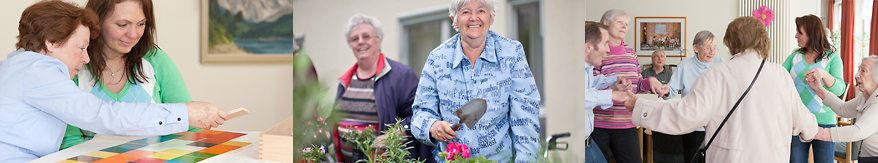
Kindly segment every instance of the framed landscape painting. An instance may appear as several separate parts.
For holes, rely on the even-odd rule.
[[[293,45],[296,39],[293,33],[293,8],[292,0],[201,0],[201,39],[200,48],[202,64],[291,64],[293,57]]]
[[[635,37],[636,41],[635,48],[636,54],[640,57],[650,57],[654,51],[659,50],[664,51],[667,57],[686,57],[686,19],[685,17],[635,17]]]

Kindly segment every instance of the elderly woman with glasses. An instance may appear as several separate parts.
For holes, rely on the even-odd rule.
[[[690,91],[694,82],[703,72],[716,63],[724,61],[724,58],[715,58],[717,44],[715,38],[714,34],[706,30],[704,30],[697,33],[694,38],[693,45],[696,57],[687,58],[680,62],[676,71],[671,76],[670,82],[666,85],[663,85],[663,89],[668,90],[662,97],[665,99],[674,98],[678,93],[682,89],[682,97],[685,97]],[[668,135],[663,133],[657,132],[656,137],[668,137],[672,139],[680,139],[682,142],[684,161],[690,161],[704,140],[705,130],[701,127],[692,132],[681,135]]]
[[[731,60],[715,64],[709,69],[705,70],[693,84],[688,94],[677,102],[641,100],[635,94],[629,94],[629,99],[625,103],[626,108],[635,115],[632,119],[634,124],[656,131],[676,135],[689,133],[703,126],[706,130],[705,139],[713,136],[733,107],[737,106],[706,151],[706,162],[789,162],[790,144],[790,135],[798,135],[802,139],[797,141],[810,141],[817,135],[818,129],[816,120],[801,101],[791,79],[786,75],[790,74],[780,65],[765,61],[769,54],[770,42],[764,25],[756,17],[738,17],[728,25],[723,41],[733,55]],[[750,90],[745,96],[741,97],[745,90]]]
[[[411,135],[409,126],[413,114],[411,109],[418,81],[418,77],[410,67],[385,57],[381,50],[381,44],[384,37],[381,23],[374,17],[358,14],[354,14],[350,19],[346,27],[345,36],[357,62],[340,77],[336,98],[336,108],[339,112],[336,132],[334,132],[337,156],[340,162],[352,162],[366,158],[363,152],[357,149],[347,146],[347,141],[338,136],[353,130],[364,130],[369,127],[379,131],[389,130],[388,124],[400,123],[406,132],[398,134],[403,135]],[[432,162],[432,147],[420,143],[409,137],[410,156]],[[375,133],[379,142],[388,136]]]
[[[815,75],[808,75],[805,79],[811,89],[824,101],[821,103],[830,108],[841,117],[850,118],[857,118],[856,122],[851,126],[827,128],[821,127],[816,138],[821,141],[830,142],[847,142],[858,141],[861,145],[859,157],[859,162],[878,162],[878,127],[875,121],[878,116],[878,110],[874,109],[878,104],[878,91],[878,83],[878,70],[878,57],[874,56],[870,56],[863,59],[859,67],[855,77],[857,87],[862,94],[851,100],[846,102],[836,96],[823,84],[821,84],[821,78]]]
[[[436,146],[435,153],[446,150],[449,143],[460,143],[469,147],[471,158],[484,156],[488,159],[500,162],[536,162],[540,148],[539,137],[540,130],[538,117],[540,97],[532,74],[525,57],[525,53],[520,43],[504,37],[490,30],[495,18],[494,0],[453,0],[449,10],[454,26],[460,33],[447,40],[430,53],[423,69],[414,104],[412,108],[415,113],[412,130],[415,137],[423,143]],[[487,111],[475,125],[451,128],[452,124],[458,123],[461,119],[453,113],[463,105],[472,99],[484,99],[487,103]]]

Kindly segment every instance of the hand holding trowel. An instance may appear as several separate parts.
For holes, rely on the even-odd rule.
[[[452,129],[456,131],[460,130],[461,124],[466,124],[469,129],[472,129],[475,125],[481,118],[486,112],[487,104],[485,100],[477,98],[470,101],[465,104],[460,108],[453,113],[461,120],[459,122],[451,126],[451,130]]]

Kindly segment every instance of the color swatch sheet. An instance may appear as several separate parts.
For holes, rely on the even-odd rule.
[[[145,138],[131,141],[122,144],[97,151],[67,159],[59,162],[68,163],[81,163],[85,162],[104,163],[126,163],[130,162],[139,163],[194,163],[244,147],[251,144],[246,142],[230,141],[247,134],[241,133],[210,130],[203,130],[198,132],[182,132],[169,135]]]

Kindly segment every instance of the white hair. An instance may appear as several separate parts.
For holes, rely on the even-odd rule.
[[[623,10],[617,9],[610,9],[612,10],[608,10],[602,15],[601,22],[603,24],[608,24],[614,19],[619,16],[628,16],[630,15]]]
[[[383,34],[381,22],[378,19],[374,17],[365,15],[360,13],[357,13],[352,16],[346,26],[345,35],[345,39],[349,44],[351,30],[356,26],[360,24],[368,24],[372,26],[374,31],[376,34],[379,41],[382,41],[383,37]]]
[[[867,60],[867,59],[871,59],[872,61],[872,65],[871,63],[872,69],[872,75],[873,81],[878,82],[878,56],[874,56],[870,55],[871,56],[864,57],[861,61],[861,63]]]
[[[453,21],[452,25],[455,30],[455,31],[459,31],[458,27],[454,26],[454,24],[457,24],[457,19],[456,21],[458,11],[465,5],[469,3],[472,0],[452,0],[451,5],[449,9],[449,16],[452,17]],[[495,15],[495,4],[494,0],[478,0],[478,2],[485,6],[489,11],[491,17],[492,19]]]

